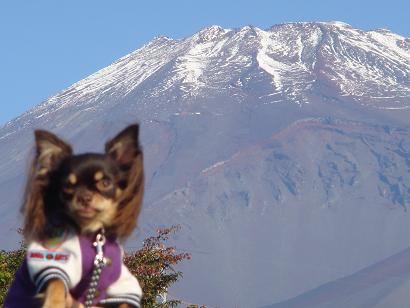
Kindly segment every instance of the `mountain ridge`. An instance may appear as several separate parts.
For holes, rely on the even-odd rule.
[[[307,26],[308,27],[315,27],[325,33],[336,28],[336,29],[340,30],[342,29],[360,33],[358,34],[377,32],[376,30],[364,31],[358,30],[345,23],[337,22],[303,22],[299,23],[286,23],[273,26],[267,30],[262,30],[256,27],[247,26],[242,28],[234,29],[224,29],[218,26],[211,26],[200,31],[191,38],[187,38],[176,40],[163,37],[158,37],[135,51],[122,57],[107,67],[100,70],[86,78],[72,85],[65,90],[61,91],[44,102],[32,109],[33,110],[43,109],[45,107],[58,103],[58,98],[64,102],[64,96],[77,88],[79,92],[86,94],[87,82],[95,84],[96,79],[100,76],[104,76],[104,72],[117,71],[122,71],[117,68],[127,64],[122,62],[137,61],[133,57],[137,55],[146,49],[150,50],[154,45],[159,47],[155,49],[164,48],[164,42],[174,44],[187,42],[197,44],[199,38],[206,36],[209,38],[205,42],[210,41],[209,37],[213,37],[213,32],[224,35],[231,33],[237,34],[242,32],[267,33],[276,29],[291,27]],[[410,44],[407,38],[389,32],[388,36],[393,36],[401,42],[403,42],[403,48],[406,47],[407,51],[410,50]],[[118,81],[115,77],[108,74],[108,77],[112,77],[117,87],[118,85]],[[410,59],[408,59],[408,54],[406,54],[406,58],[407,66],[410,65]],[[150,72],[149,77],[155,70],[156,66],[154,64],[154,69],[149,71]],[[93,95],[94,100],[99,96]],[[162,66],[168,61],[163,61]],[[167,54],[167,49],[163,54]],[[104,83],[101,88],[105,87]],[[75,97],[71,99],[79,99]],[[138,80],[136,84],[138,86]],[[98,86],[96,90],[98,92]]]

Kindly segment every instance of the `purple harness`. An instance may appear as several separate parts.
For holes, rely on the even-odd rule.
[[[94,306],[107,297],[107,288],[120,278],[122,261],[121,258],[121,248],[114,238],[107,238],[103,248],[103,252],[107,262],[106,266],[102,268],[96,289],[95,296],[92,302]],[[40,302],[34,297],[36,294],[36,286],[30,278],[28,269],[27,260],[25,260],[17,272],[15,278],[4,302],[4,308],[18,308],[23,307],[34,308],[41,307]],[[93,269],[96,252],[96,248],[93,246],[94,238],[82,235],[78,236],[81,251],[82,261],[82,276],[80,281],[74,288],[70,290],[71,295],[79,302],[84,303],[90,283]]]

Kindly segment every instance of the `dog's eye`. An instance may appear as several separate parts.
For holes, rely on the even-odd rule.
[[[69,194],[73,194],[74,192],[74,187],[71,185],[66,184],[66,185],[63,186],[62,189],[64,193]]]
[[[97,188],[102,191],[110,190],[113,186],[113,185],[112,181],[108,178],[104,178],[102,179],[96,183]]]
[[[110,179],[104,179],[101,181],[103,186],[106,187],[110,187],[112,183]]]

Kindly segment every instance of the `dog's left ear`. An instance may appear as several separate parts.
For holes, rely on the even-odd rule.
[[[133,163],[138,156],[142,154],[141,149],[139,142],[139,124],[134,124],[129,126],[123,130],[115,137],[106,143],[105,148],[106,153],[112,157],[116,162],[118,162],[122,169],[126,169],[130,168]]]
[[[140,210],[143,196],[144,188],[143,154],[139,142],[139,126],[135,124],[126,128],[111,140],[106,143],[105,149],[107,154],[109,155],[118,163],[126,178],[123,184],[122,191],[118,200],[118,207],[117,214],[113,223],[113,229],[120,241],[124,240],[131,234],[135,227]]]

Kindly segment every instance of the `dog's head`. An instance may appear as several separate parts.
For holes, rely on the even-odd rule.
[[[106,143],[104,154],[90,153],[74,155],[70,146],[52,133],[41,130],[35,131],[36,152],[27,186],[23,209],[23,213],[25,217],[24,232],[26,239],[34,239],[41,240],[52,235],[54,231],[62,228],[73,227],[81,233],[93,233],[102,228],[121,239],[125,239],[134,229],[141,205],[143,190],[143,157],[138,138],[139,132],[139,125],[131,125],[122,131],[114,138]]]

